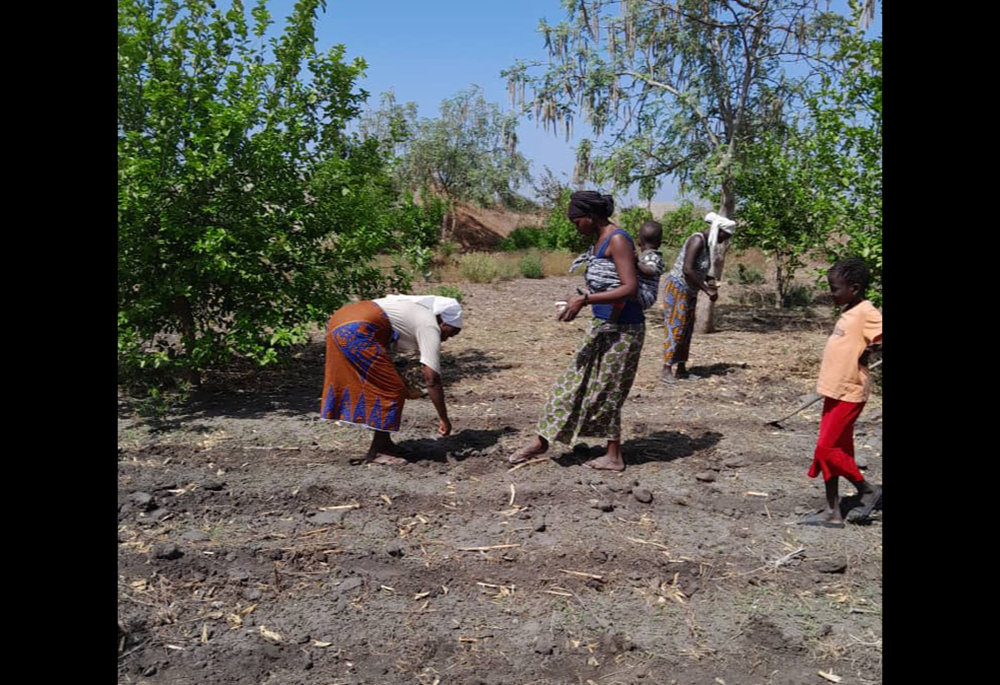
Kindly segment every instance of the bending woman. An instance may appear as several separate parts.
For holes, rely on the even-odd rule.
[[[661,377],[663,382],[670,383],[686,375],[686,369],[694,327],[698,290],[705,292],[713,302],[717,300],[718,288],[715,279],[710,273],[716,246],[731,238],[736,223],[710,211],[704,218],[711,226],[688,237],[664,283],[663,298],[665,318],[664,336],[664,363]],[[677,367],[676,374],[673,367],[676,363]]]
[[[572,445],[580,436],[607,439],[607,454],[584,464],[590,468],[620,471],[625,468],[621,447],[621,409],[634,381],[645,336],[645,321],[641,305],[635,299],[638,287],[634,246],[628,234],[609,221],[614,209],[613,199],[590,190],[572,194],[568,216],[580,233],[593,238],[596,258],[612,258],[621,284],[609,290],[572,297],[559,317],[561,321],[572,322],[584,306],[591,304],[594,318],[570,365],[554,385],[537,427],[537,437],[509,458],[510,463],[519,463],[546,452],[552,440]],[[616,323],[610,323],[613,305],[622,301],[626,303],[621,309]]]
[[[406,464],[399,449],[391,440],[390,432],[398,432],[405,400],[414,397],[397,371],[390,354],[390,348],[419,351],[428,393],[439,416],[439,434],[444,437],[451,433],[452,427],[447,413],[440,373],[440,343],[460,333],[462,325],[462,308],[456,300],[442,297],[390,295],[384,298],[345,305],[332,316],[327,327],[324,387],[320,418],[365,426],[375,431],[365,460],[388,465]]]

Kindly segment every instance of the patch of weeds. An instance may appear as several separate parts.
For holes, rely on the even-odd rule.
[[[524,278],[535,279],[541,279],[545,277],[545,272],[541,257],[536,253],[530,253],[523,256],[518,263],[519,271]]]
[[[439,296],[452,298],[462,303],[463,298],[463,294],[456,286],[439,286],[434,293],[434,294]]]
[[[161,420],[174,411],[188,402],[192,391],[191,386],[181,386],[177,391],[165,391],[155,386],[149,388],[146,395],[136,402],[136,411],[138,415],[146,419]]]
[[[755,285],[764,284],[765,280],[763,273],[759,270],[740,263],[737,268],[737,282],[741,285]]]
[[[793,285],[788,288],[783,297],[783,306],[787,308],[804,307],[812,306],[814,296],[814,290],[811,286],[805,285]]]

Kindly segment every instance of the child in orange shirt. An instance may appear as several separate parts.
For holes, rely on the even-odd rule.
[[[861,499],[861,518],[867,518],[874,509],[881,506],[882,488],[865,481],[854,459],[853,427],[867,400],[870,390],[870,377],[867,365],[868,354],[881,349],[882,315],[864,296],[871,277],[863,260],[855,258],[836,263],[828,272],[828,280],[834,304],[845,307],[826,345],[816,391],[825,397],[819,436],[808,477],[815,477],[822,472],[826,487],[826,509],[803,520],[800,524],[843,529],[844,523],[840,509],[839,478],[844,476],[855,486]]]

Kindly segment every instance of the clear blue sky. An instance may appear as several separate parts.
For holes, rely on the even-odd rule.
[[[483,88],[486,99],[510,108],[506,83],[500,73],[519,59],[545,58],[544,42],[536,27],[542,17],[555,24],[565,15],[558,0],[505,0],[500,2],[480,0],[329,0],[327,13],[320,21],[318,34],[322,45],[344,43],[349,57],[362,56],[368,63],[367,77],[361,84],[371,94],[369,105],[377,106],[379,93],[394,89],[398,102],[416,102],[422,117],[435,117],[441,101],[474,84]],[[575,158],[574,144],[585,135],[586,127],[578,126],[571,141],[544,131],[525,118],[519,129],[520,150],[532,163],[532,173],[538,177],[546,164],[556,172],[571,176]]]
[[[416,102],[421,117],[435,117],[441,101],[474,84],[481,86],[487,99],[510,107],[506,84],[499,73],[519,59],[544,59],[544,42],[537,29],[541,17],[555,25],[566,16],[559,0],[328,0],[327,10],[317,23],[318,47],[323,50],[335,44],[345,44],[348,58],[363,57],[368,64],[367,75],[360,85],[371,94],[369,104],[377,107],[379,94],[393,88],[398,102]],[[575,156],[574,145],[589,132],[579,121],[573,138],[567,143],[564,136],[544,132],[525,119],[519,128],[520,150],[532,163],[532,173],[538,176],[546,165],[567,178],[572,174]],[[268,4],[279,27],[293,4],[292,0],[284,0]],[[678,201],[677,186],[668,181],[657,195],[656,201]],[[830,8],[846,13],[847,0],[832,0]],[[881,6],[877,7],[873,33],[881,33]]]

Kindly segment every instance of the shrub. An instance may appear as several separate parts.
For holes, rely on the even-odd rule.
[[[765,281],[764,275],[758,270],[752,267],[748,267],[741,263],[738,266],[737,282],[741,285],[756,285],[763,284]]]
[[[634,241],[638,244],[639,230],[643,223],[654,220],[653,214],[648,209],[641,207],[630,207],[619,212],[618,219],[619,225],[630,234]]]
[[[457,287],[451,286],[440,286],[433,294],[444,297],[450,297],[462,303],[463,298],[463,294]]]
[[[446,261],[455,255],[459,253],[461,247],[458,243],[452,242],[443,242],[438,247],[439,253],[443,261]]]
[[[807,285],[790,285],[784,296],[783,307],[808,307],[813,303],[814,293],[813,288]]]
[[[491,283],[501,278],[502,271],[500,261],[495,257],[486,253],[470,253],[461,256],[459,260],[459,271],[462,277],[474,283]]]
[[[508,252],[533,248],[541,247],[545,241],[545,237],[542,230],[534,227],[518,227],[499,243],[499,248],[501,251]]]
[[[520,273],[523,277],[531,279],[541,279],[546,276],[541,257],[536,253],[530,253],[525,255],[519,260],[518,265]]]

